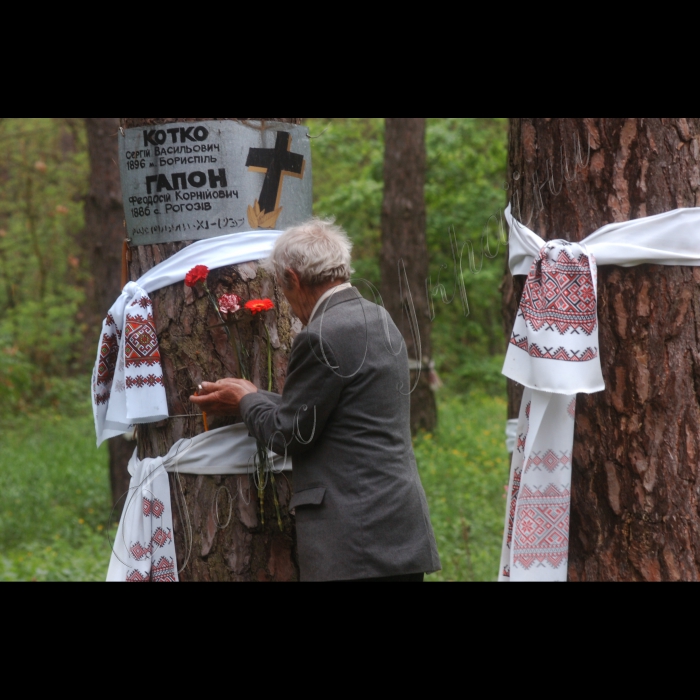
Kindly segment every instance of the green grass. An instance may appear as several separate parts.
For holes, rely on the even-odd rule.
[[[66,417],[46,415],[0,425],[0,581],[104,581],[111,551],[104,532],[110,512],[110,500],[106,449],[96,450],[91,416]],[[503,488],[509,476],[503,436],[506,406],[503,400],[478,393],[454,398],[447,393],[440,395],[440,427],[434,435],[420,435],[415,441],[420,473],[430,502],[431,514],[444,569],[429,581],[494,581],[497,575],[505,504]]]
[[[0,424],[0,581],[104,581],[109,561],[110,548],[104,533],[111,506],[106,449],[96,450],[91,416],[65,418],[57,415],[43,414]]]
[[[432,521],[444,570],[430,577],[429,581],[493,581],[497,579],[506,502],[504,496],[509,474],[509,459],[505,446],[504,430],[507,406],[505,400],[478,393],[465,396],[440,398],[440,423],[436,433],[419,436],[415,445],[421,478],[429,500]]]

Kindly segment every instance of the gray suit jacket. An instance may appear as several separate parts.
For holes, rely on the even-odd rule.
[[[282,398],[263,392],[246,396],[241,403],[242,416],[251,433],[278,454],[292,457],[294,492],[290,507],[296,509],[299,562],[303,581],[349,580],[433,572],[441,568],[425,495],[418,473],[410,433],[410,381],[407,351],[400,333],[385,310],[363,299],[355,288],[340,291],[324,304],[306,329],[295,339]]]

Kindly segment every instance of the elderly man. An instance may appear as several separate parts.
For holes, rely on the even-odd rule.
[[[208,413],[241,415],[252,435],[281,455],[285,453],[292,458],[294,494],[289,506],[296,512],[300,572],[303,581],[422,581],[425,574],[441,569],[425,494],[418,474],[410,433],[410,379],[407,351],[400,333],[384,309],[367,301],[350,285],[352,245],[344,231],[329,221],[314,220],[285,232],[278,240],[268,263],[293,310],[306,327],[294,341],[283,396],[260,391],[248,381],[230,379],[203,384],[204,394],[190,399]]]

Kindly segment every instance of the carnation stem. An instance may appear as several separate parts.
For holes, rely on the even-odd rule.
[[[205,290],[212,305],[217,315],[223,326],[229,340],[231,340],[231,334],[227,324],[222,315],[218,304],[216,300],[212,294],[206,282],[203,285]]]
[[[258,494],[260,505],[261,519],[261,523],[264,527],[265,523],[264,503],[265,471],[267,456],[265,447],[258,441],[258,460],[257,458],[258,466]]]
[[[284,532],[284,527],[281,515],[280,506],[277,492],[276,487],[276,481],[274,476],[274,472],[271,468],[270,472],[271,482],[273,493],[274,502],[276,513],[278,525],[281,532]]]
[[[269,330],[267,326],[263,321],[267,336],[268,365],[268,391],[272,392],[273,387],[272,370],[272,361],[271,344],[271,340]]]

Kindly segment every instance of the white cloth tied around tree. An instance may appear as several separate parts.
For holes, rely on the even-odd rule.
[[[199,241],[148,271],[136,283],[128,283],[104,321],[92,382],[92,400],[98,447],[107,439],[125,434],[134,425],[161,421],[169,417],[156,328],[149,294],[171,285],[184,282],[187,273],[195,266],[202,265],[212,269],[259,260],[268,257],[282,231],[265,231],[235,234]]]
[[[131,479],[129,491],[126,495],[118,531],[114,544],[107,578],[107,582],[178,582],[178,565],[173,537],[173,526],[170,485],[167,473],[203,475],[251,475],[255,470],[252,460],[257,450],[256,441],[250,437],[244,424],[238,424],[202,434],[194,438],[179,440],[166,456],[161,458],[139,460],[135,452],[129,464]],[[291,469],[291,461],[270,452],[267,468],[278,472]],[[233,506],[233,499],[243,496],[229,493],[229,500],[221,499],[224,512],[218,515],[222,521],[215,524],[220,528],[227,526],[227,509]],[[185,512],[180,513],[184,529],[189,532],[189,515]]]
[[[597,265],[631,267],[643,264],[674,266],[700,266],[700,209],[681,209],[651,217],[605,226],[578,244],[561,240],[546,242],[512,217],[510,206],[505,212],[510,231],[510,268],[513,275],[528,275],[513,333],[510,340],[503,373],[525,387],[518,423],[516,447],[512,461],[499,581],[567,581],[568,567],[571,482],[577,394],[601,392],[605,389],[599,354],[597,300]]]

